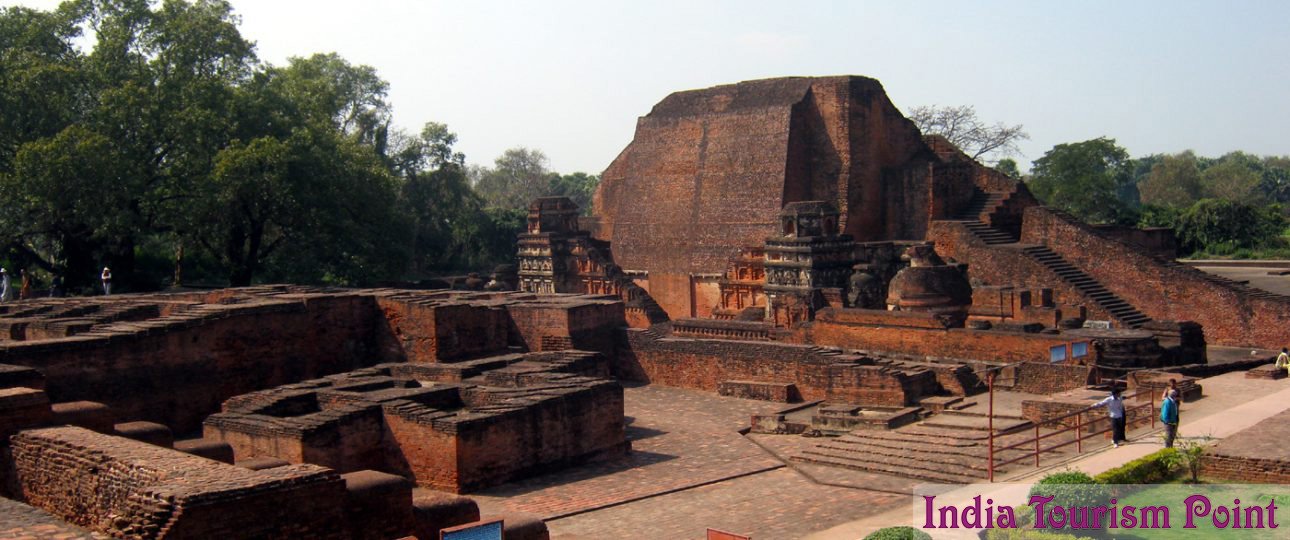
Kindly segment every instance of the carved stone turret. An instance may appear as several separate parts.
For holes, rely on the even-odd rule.
[[[787,204],[780,214],[780,234],[766,239],[765,250],[766,293],[768,305],[766,320],[783,327],[813,319],[816,310],[823,306],[823,292],[830,288],[839,298],[851,274],[855,245],[850,236],[838,234],[839,213],[831,203],[820,201],[806,201]]]

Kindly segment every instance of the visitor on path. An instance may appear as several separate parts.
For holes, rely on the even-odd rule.
[[[111,272],[109,268],[105,266],[102,271],[101,276],[101,280],[105,297],[106,295],[111,295],[111,289],[112,277]]]
[[[62,288],[63,282],[61,276],[56,275],[52,278],[49,293],[49,297],[51,298],[62,297]]]
[[[1280,353],[1277,357],[1275,366],[1279,368],[1283,368],[1287,369],[1289,375],[1290,373],[1290,353],[1287,349],[1283,347]]]
[[[1166,393],[1166,397],[1161,406],[1160,419],[1165,426],[1164,444],[1165,448],[1172,448],[1177,433],[1179,418],[1178,398],[1179,394],[1176,390]]]
[[[1125,433],[1125,426],[1126,424],[1124,402],[1121,396],[1121,391],[1117,388],[1112,388],[1110,396],[1093,405],[1093,407],[1106,407],[1113,431],[1113,446],[1118,448],[1122,442],[1128,442]]]
[[[1181,403],[1181,393],[1178,388],[1176,379],[1169,379],[1167,388],[1163,392],[1161,398],[1162,403],[1172,393],[1175,395],[1175,400]]]
[[[11,283],[10,276],[5,268],[0,268],[0,302],[7,302],[10,296],[10,289]]]
[[[27,274],[23,268],[20,272],[20,281],[19,300],[25,300],[31,297],[31,277]]]

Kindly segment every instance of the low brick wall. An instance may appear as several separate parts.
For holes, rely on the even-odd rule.
[[[313,465],[297,465],[254,471],[131,440],[71,427],[27,430],[11,438],[13,481],[20,499],[75,524],[117,536],[192,538],[284,537],[348,539],[342,506],[345,499],[344,481],[334,472]]]
[[[801,397],[795,385],[791,383],[767,383],[751,381],[722,381],[718,388],[718,394],[723,396],[783,403],[789,403],[801,401]]]
[[[1209,478],[1236,483],[1290,484],[1290,461],[1277,459],[1262,459],[1239,456],[1224,455],[1219,453],[1211,453],[1205,457],[1202,466],[1202,474]]]

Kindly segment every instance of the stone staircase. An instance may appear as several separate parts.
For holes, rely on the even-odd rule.
[[[980,482],[988,477],[989,436],[986,417],[947,412],[935,415],[920,423],[891,430],[860,430],[835,438],[829,438],[790,457],[793,461],[910,478],[931,482],[956,484]],[[1001,450],[1000,448],[1019,443],[1033,437],[1030,422],[1020,418],[996,416],[995,463],[1023,457],[1031,450],[1023,449]],[[996,468],[996,478],[1034,463],[1026,459],[1016,463]],[[1044,459],[1049,460],[1058,454],[1045,452]]]
[[[978,238],[988,245],[1012,244],[1018,242],[1019,238],[1011,232],[990,225],[990,216],[1003,202],[1007,197],[1009,193],[997,192],[988,192],[977,190],[972,200],[964,210],[955,216],[955,220],[964,222],[964,226]]]
[[[994,212],[997,207],[1002,204],[1009,194],[1002,192],[988,192],[977,189],[967,207],[954,218],[955,220],[988,222],[990,214]]]
[[[1151,319],[1123,299],[1113,293],[1099,282],[1044,245],[1023,247],[1021,251],[1032,259],[1040,263],[1095,303],[1104,311],[1108,313],[1120,323],[1129,328],[1139,328]]]

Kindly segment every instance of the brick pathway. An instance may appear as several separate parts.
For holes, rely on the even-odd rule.
[[[610,538],[653,539],[702,539],[708,527],[749,535],[760,540],[789,540],[803,537],[813,531],[897,508],[909,507],[909,496],[815,484],[791,469],[782,468],[775,470],[548,522],[553,540],[596,540]]]
[[[90,532],[65,522],[44,511],[16,501],[0,497],[0,538],[15,540],[76,540],[105,539],[109,536]]]
[[[626,388],[626,414],[629,418],[628,437],[632,440],[633,450],[628,459],[597,463],[470,494],[485,515],[507,512],[526,512],[549,519],[782,467],[782,463],[739,434],[738,430],[748,426],[752,414],[780,409],[778,404],[722,397],[697,391],[650,386]]]

